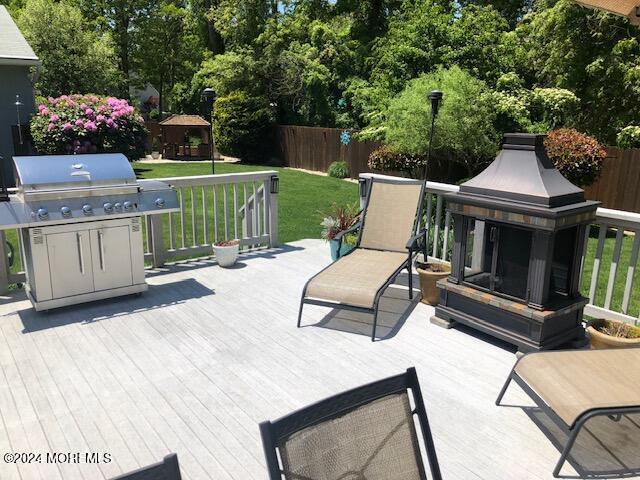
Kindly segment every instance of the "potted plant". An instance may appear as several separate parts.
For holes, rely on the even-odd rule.
[[[427,304],[434,306],[438,304],[439,296],[439,290],[436,285],[438,280],[446,278],[450,274],[451,270],[449,265],[441,262],[417,262],[414,264],[419,275],[421,294],[421,302]]]
[[[340,206],[334,202],[328,211],[323,214],[323,219],[321,223],[322,229],[322,237],[329,242],[330,251],[332,260],[334,261],[354,248],[357,241],[357,234],[347,234],[342,239],[342,244],[334,238],[338,233],[347,229],[353,225],[358,219],[358,207],[357,203],[344,206]]]
[[[587,332],[589,333],[590,341],[590,345],[592,349],[620,348],[640,347],[640,328],[620,321],[603,319],[596,319],[588,322]]]
[[[213,251],[218,264],[222,267],[228,268],[232,266],[236,263],[239,253],[239,240],[236,239],[230,240],[219,241],[213,244]]]

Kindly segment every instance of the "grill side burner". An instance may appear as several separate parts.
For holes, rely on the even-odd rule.
[[[144,277],[144,253],[142,237],[142,216],[179,211],[176,191],[164,182],[149,180],[138,181],[126,157],[120,154],[98,154],[94,155],[69,155],[14,157],[17,190],[8,203],[0,203],[0,222],[5,228],[15,227],[20,229],[20,239],[27,280],[26,291],[36,310],[44,310],[89,301],[142,292],[147,289]]]

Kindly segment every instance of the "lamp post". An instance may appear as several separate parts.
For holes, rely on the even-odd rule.
[[[435,127],[435,121],[439,111],[440,105],[442,101],[443,96],[443,92],[438,90],[433,90],[427,95],[431,103],[431,127],[429,137],[428,149],[424,172],[424,181],[427,182],[428,167],[431,159],[432,149],[432,145]]]
[[[209,122],[210,126],[209,135],[210,133],[210,153],[212,164],[212,174],[215,174],[215,161],[218,156],[215,146],[215,142],[212,129],[212,113],[216,97],[216,92],[212,88],[208,87],[202,90],[201,95],[201,100],[204,112],[205,119]]]

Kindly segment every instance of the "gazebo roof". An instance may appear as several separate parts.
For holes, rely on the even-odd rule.
[[[211,124],[199,115],[190,115],[174,114],[159,123],[162,126],[189,126],[187,127],[196,126],[207,127]]]
[[[576,0],[577,3],[584,6],[604,10],[619,15],[626,16],[632,24],[640,25],[640,18],[636,12],[636,7],[640,7],[640,0]]]

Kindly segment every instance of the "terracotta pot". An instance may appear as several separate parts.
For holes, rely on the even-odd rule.
[[[438,305],[439,297],[439,290],[436,285],[437,281],[445,278],[450,275],[450,269],[449,265],[439,264],[446,270],[441,272],[435,272],[417,267],[416,268],[419,275],[422,298],[422,303],[428,304],[434,306]]]
[[[602,320],[592,320],[588,325],[587,330],[590,340],[590,349],[603,349],[640,347],[640,338],[634,338],[630,339],[626,338],[610,336],[597,330],[594,325]],[[615,322],[612,319],[608,321]]]

